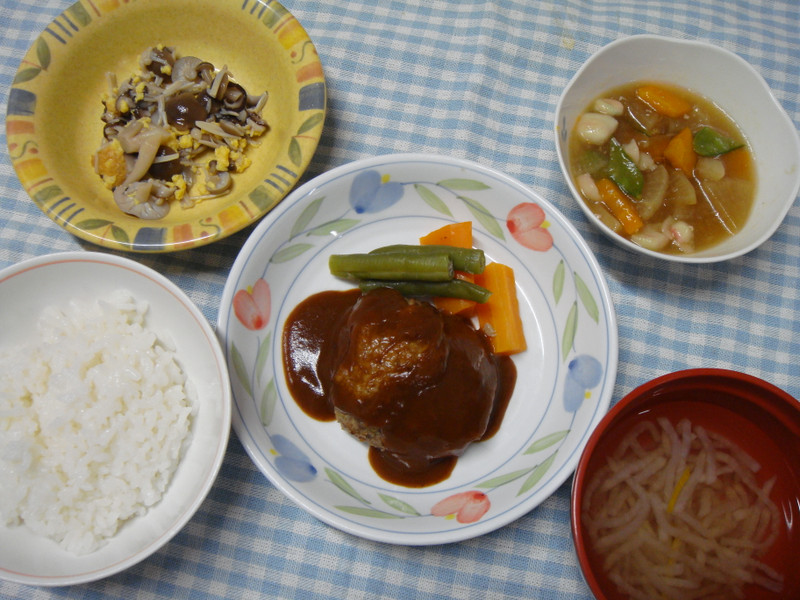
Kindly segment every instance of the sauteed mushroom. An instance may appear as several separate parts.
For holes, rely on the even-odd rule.
[[[232,177],[228,171],[222,171],[209,175],[206,182],[206,186],[209,194],[220,195],[228,191],[232,184]]]
[[[172,191],[163,186],[159,186],[152,180],[145,180],[121,185],[114,189],[114,199],[118,207],[127,213],[145,219],[161,219],[169,213],[170,205],[168,198]]]
[[[252,95],[234,79],[226,65],[218,69],[211,63],[195,56],[178,56],[174,48],[160,45],[144,51],[139,58],[140,71],[118,85],[114,74],[108,74],[109,94],[103,101],[103,142],[93,158],[95,170],[113,192],[114,201],[124,212],[146,219],[161,219],[168,213],[173,202],[189,207],[200,201],[228,193],[233,188],[233,174],[245,170],[250,162],[244,154],[254,139],[269,131],[269,127],[261,115],[268,97],[267,93]],[[192,188],[198,181],[203,183],[193,195]]]

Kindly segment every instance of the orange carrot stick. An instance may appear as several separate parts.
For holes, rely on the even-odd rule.
[[[693,143],[692,132],[687,126],[671,139],[664,152],[665,157],[673,167],[682,170],[687,176],[691,177],[697,161],[697,155],[693,147]]]
[[[472,222],[468,221],[466,222],[454,223],[446,225],[438,229],[433,231],[419,239],[420,244],[425,245],[445,245],[464,248],[471,248],[473,243]]]
[[[622,225],[625,232],[629,235],[636,233],[642,228],[644,224],[636,209],[634,204],[619,188],[614,182],[607,178],[604,178],[597,181],[596,183],[602,202]]]
[[[641,144],[641,148],[647,152],[653,159],[657,163],[662,163],[664,160],[664,152],[672,136],[668,134],[661,134],[646,138]]]
[[[473,243],[472,222],[468,221],[458,223],[448,224],[420,238],[420,245],[446,245],[456,247],[471,248]],[[434,305],[439,309],[452,314],[459,314],[469,317],[474,316],[476,301],[456,298],[439,297],[433,299]],[[454,277],[474,283],[474,276],[468,273],[456,272]]]
[[[527,348],[518,303],[513,269],[503,264],[493,262],[486,265],[483,273],[475,276],[475,282],[490,290],[492,294],[487,302],[476,305],[475,310],[481,329],[489,336],[495,353],[506,355],[522,352]]]
[[[670,90],[660,86],[652,84],[648,84],[637,88],[636,95],[644,102],[660,114],[673,118],[678,118],[689,112],[692,108],[692,104],[686,100]]]
[[[745,179],[752,176],[752,160],[749,152],[747,148],[743,147],[727,153],[721,157],[725,166],[725,172],[727,177]]]

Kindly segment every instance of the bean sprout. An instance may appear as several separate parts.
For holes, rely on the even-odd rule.
[[[740,448],[723,437],[685,419],[675,426],[665,417],[654,421],[643,421],[627,434],[605,464],[588,483],[582,507],[583,520],[593,548],[602,557],[604,570],[618,588],[632,599],[653,600],[659,599],[744,598],[744,584],[755,584],[774,592],[782,590],[783,577],[758,558],[772,546],[779,534],[781,514],[769,495],[775,482],[774,477],[761,486],[755,478],[761,466]]]

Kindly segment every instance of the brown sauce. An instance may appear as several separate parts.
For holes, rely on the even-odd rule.
[[[303,301],[291,312],[283,332],[283,361],[290,392],[300,408],[311,417],[323,421],[338,420],[344,429],[369,444],[369,461],[375,471],[387,481],[410,487],[424,487],[446,479],[469,444],[487,439],[498,431],[516,381],[516,369],[510,357],[495,355],[487,338],[466,319],[440,312],[428,303],[409,303],[398,293],[387,288],[361,295],[360,290],[319,292]]]

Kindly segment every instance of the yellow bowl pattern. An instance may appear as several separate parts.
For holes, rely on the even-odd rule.
[[[158,253],[198,247],[229,236],[264,216],[289,192],[306,169],[320,139],[326,113],[326,83],[317,51],[301,24],[280,3],[271,0],[80,0],[65,10],[38,37],[22,60],[9,94],[6,127],[9,156],[26,192],[48,217],[74,235],[98,245],[125,251]],[[175,47],[181,55],[195,55],[218,66],[227,65],[236,80],[252,93],[269,92],[269,100],[262,114],[271,127],[248,152],[253,164],[234,178],[234,190],[228,195],[183,209],[175,205],[164,219],[149,222],[121,212],[91,165],[91,157],[102,142],[101,99],[107,87],[106,73],[113,72],[122,80],[137,71],[138,57],[144,50],[159,43]]]

